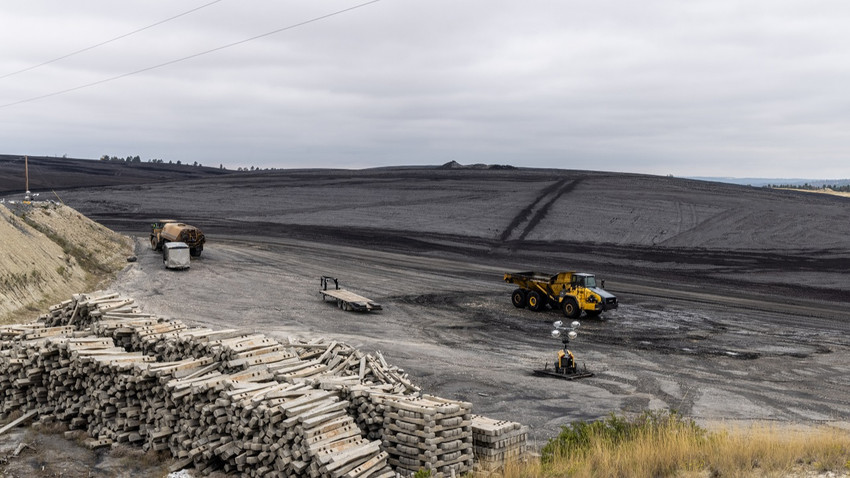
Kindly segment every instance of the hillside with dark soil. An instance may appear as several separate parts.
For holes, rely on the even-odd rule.
[[[417,168],[384,168],[369,170],[300,170],[244,173],[210,178],[66,191],[61,194],[67,202],[107,226],[126,233],[144,233],[149,222],[170,216],[197,225],[209,233],[245,238],[269,236],[313,240],[403,252],[457,254],[463,257],[506,258],[528,264],[542,264],[544,269],[583,268],[661,284],[676,282],[702,289],[707,283],[739,295],[757,292],[787,296],[804,290],[803,300],[850,300],[850,213],[850,198],[645,175],[559,170],[497,170]]]
[[[134,163],[37,156],[29,156],[28,161],[29,170],[30,190],[34,192],[41,192],[43,199],[58,199],[50,192],[53,190],[86,187],[97,187],[113,185],[143,184],[155,181],[172,181],[223,175],[233,172],[217,168],[170,164],[157,164],[145,162]],[[26,178],[24,156],[14,155],[0,155],[0,196],[13,194],[22,195],[25,189]]]

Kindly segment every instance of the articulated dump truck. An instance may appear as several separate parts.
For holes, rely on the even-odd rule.
[[[191,257],[197,257],[201,255],[205,241],[205,236],[199,228],[172,220],[161,220],[152,224],[150,238],[151,248],[156,251],[161,251],[164,244],[168,242],[182,242],[188,245]]]
[[[549,305],[554,309],[561,309],[567,318],[574,319],[579,317],[583,311],[590,317],[598,316],[604,311],[618,308],[618,302],[616,297],[603,289],[604,283],[598,287],[594,274],[571,272],[564,272],[552,275],[546,273],[532,272],[506,273],[503,281],[519,286],[512,293],[512,302],[515,307],[520,308],[526,307],[534,311],[539,311]]]

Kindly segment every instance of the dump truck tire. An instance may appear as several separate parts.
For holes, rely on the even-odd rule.
[[[151,246],[152,250],[157,251],[161,251],[162,249],[162,242],[157,240],[157,238],[153,237],[151,237]]]
[[[527,305],[529,309],[536,312],[541,310],[544,304],[539,294],[535,291],[530,291],[527,296]]]
[[[202,248],[190,248],[190,256],[193,257],[199,257],[201,254],[203,250]]]
[[[523,289],[518,288],[513,291],[511,298],[513,305],[517,308],[524,308],[527,302],[526,293]]]
[[[564,316],[569,319],[575,319],[579,317],[581,313],[581,309],[580,309],[576,300],[572,298],[567,298],[569,299],[565,299],[563,307]]]

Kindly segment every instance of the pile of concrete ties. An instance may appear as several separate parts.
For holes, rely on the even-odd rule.
[[[401,368],[388,364],[380,352],[366,354],[341,342],[290,338],[280,341],[260,334],[186,326],[183,322],[143,313],[132,300],[109,291],[74,295],[72,299],[51,307],[37,322],[0,327],[0,419],[16,412],[66,423],[72,429],[83,429],[90,437],[86,443],[92,448],[120,443],[135,444],[145,450],[169,451],[175,459],[174,470],[193,465],[202,475],[216,470],[248,476],[303,476],[337,478],[388,478],[396,473],[407,476],[426,469],[436,478],[472,472],[473,450],[487,463],[515,456],[525,445],[525,435],[501,426],[491,433],[481,420],[482,440],[473,439],[471,404],[424,395]]]
[[[90,328],[80,331],[68,326],[46,327],[42,322],[2,328],[0,348],[0,407],[4,414],[15,412],[37,413],[44,419],[67,423],[71,428],[85,430],[90,437],[85,443],[92,448],[120,443],[136,444],[147,450],[168,450],[176,460],[172,469],[194,466],[202,475],[218,470],[245,476],[302,476],[336,478],[388,478],[394,475],[387,463],[388,453],[381,451],[381,441],[365,439],[347,412],[348,404],[338,392],[318,389],[308,382],[280,383],[270,380],[272,373],[258,374],[253,369],[223,375],[211,357],[189,358],[177,361],[156,361],[156,357],[115,347],[112,339],[93,336]]]
[[[507,463],[515,462],[521,459],[526,453],[527,435],[527,428],[516,422],[497,420],[473,414],[472,419],[473,446],[476,468],[481,471],[494,471],[502,467]]]
[[[471,471],[473,463],[471,425],[471,403],[448,400],[424,394],[421,398],[412,397],[400,398],[386,397],[384,401],[384,449],[390,454],[389,463],[400,473],[414,473],[420,470],[430,471],[432,477],[442,477],[453,476]]]

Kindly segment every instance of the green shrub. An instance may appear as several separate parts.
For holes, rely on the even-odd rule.
[[[646,411],[632,420],[612,413],[607,419],[591,422],[579,421],[563,427],[558,436],[549,440],[547,444],[541,449],[541,459],[543,463],[548,463],[557,457],[584,451],[596,444],[601,443],[612,446],[616,446],[640,436],[653,436],[671,431],[685,432],[698,437],[705,437],[705,431],[692,420],[684,418],[675,411],[659,410],[661,411]]]
[[[414,478],[427,478],[431,477],[432,473],[431,470],[421,469],[420,469],[414,474]]]

